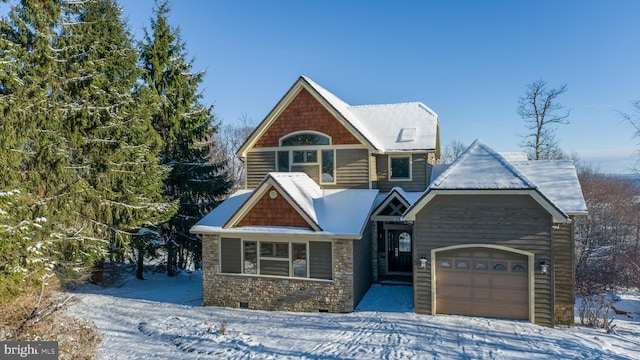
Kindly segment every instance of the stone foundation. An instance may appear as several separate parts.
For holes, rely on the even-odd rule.
[[[354,310],[353,279],[353,248],[351,240],[334,240],[333,247],[334,264],[333,275],[333,280],[300,279],[240,274],[226,274],[220,273],[219,254],[219,235],[203,235],[203,305],[278,311],[315,312],[322,311],[339,313],[344,312],[350,312]]]

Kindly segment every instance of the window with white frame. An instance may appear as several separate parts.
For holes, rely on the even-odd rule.
[[[238,269],[237,273],[252,275],[281,276],[285,277],[332,280],[332,256],[331,243],[311,241],[307,242],[293,241],[263,241],[243,240],[242,245],[242,270]],[[222,260],[230,261],[229,271],[222,271],[228,273],[235,273],[233,264],[234,258],[239,260],[238,256],[234,255],[232,246],[223,247]],[[240,241],[238,238],[228,241]],[[225,253],[223,249],[228,249],[229,253]]]
[[[412,176],[411,171],[411,155],[393,155],[389,157],[389,176],[390,180],[411,180]]]
[[[330,137],[316,132],[298,132],[286,136],[280,139],[281,150],[276,151],[276,165],[277,171],[284,172],[290,172],[292,165],[318,166],[320,175],[320,183],[335,183],[335,149],[326,149],[331,143]]]

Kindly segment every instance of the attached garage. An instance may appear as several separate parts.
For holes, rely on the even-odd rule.
[[[463,315],[513,319],[530,320],[531,291],[530,286],[529,256],[522,253],[491,247],[466,247],[439,251],[434,249],[435,307],[434,313]]]

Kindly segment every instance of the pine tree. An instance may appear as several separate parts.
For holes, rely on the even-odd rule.
[[[169,6],[167,0],[157,3],[154,12],[155,17],[151,23],[151,34],[145,29],[144,41],[140,44],[141,50],[141,61],[144,71],[144,83],[154,95],[154,105],[153,125],[165,142],[161,154],[161,162],[172,169],[165,183],[165,191],[167,195],[179,199],[179,211],[162,227],[168,258],[168,275],[173,275],[176,267],[185,267],[188,255],[196,265],[201,257],[201,244],[199,238],[189,233],[189,229],[199,219],[214,208],[233,185],[226,173],[224,163],[212,163],[209,156],[211,145],[206,139],[211,139],[218,127],[215,121],[212,106],[208,107],[201,103],[202,95],[198,91],[198,86],[202,81],[205,72],[192,72],[193,62],[186,59],[186,46],[180,35],[179,28],[172,28],[168,23]]]
[[[30,282],[39,277],[34,274],[50,271],[50,251],[52,243],[65,241],[58,236],[66,219],[66,211],[74,181],[74,175],[67,166],[69,156],[64,135],[59,130],[64,127],[64,116],[59,110],[59,78],[55,68],[62,60],[56,50],[56,27],[60,19],[60,1],[25,0],[12,7],[8,17],[0,21],[0,113],[0,174],[0,210],[0,271],[4,280],[2,290],[14,294],[18,294],[27,283],[11,282],[10,278],[26,280],[26,271],[29,275]]]
[[[61,38],[66,57],[64,92],[68,135],[71,152],[71,166],[81,179],[81,192],[85,202],[75,210],[79,223],[86,229],[91,229],[91,236],[109,241],[112,260],[122,260],[130,246],[137,251],[138,269],[137,276],[142,279],[142,264],[147,249],[156,242],[147,230],[167,221],[175,212],[175,205],[163,193],[163,183],[169,169],[159,163],[159,153],[163,146],[162,139],[151,124],[151,100],[148,89],[139,86],[140,72],[137,53],[132,38],[123,21],[121,10],[114,0],[91,0],[69,4],[67,8],[66,19]]]

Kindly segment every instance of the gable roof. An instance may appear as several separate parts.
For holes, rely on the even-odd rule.
[[[456,161],[445,169],[441,166],[436,169],[439,174],[416,202],[405,212],[404,217],[409,220],[414,219],[417,212],[423,207],[438,193],[456,194],[454,193],[495,194],[507,193],[516,194],[527,194],[531,196],[552,215],[557,222],[569,222],[569,215],[581,215],[586,214],[586,207],[574,165],[569,161],[523,161],[521,157],[505,157],[496,152],[480,140],[476,140]],[[511,162],[506,158],[517,159]]]
[[[360,141],[372,152],[382,153],[404,151],[436,151],[439,146],[438,141],[439,124],[437,114],[425,105],[419,102],[379,105],[371,105],[351,106],[307,77],[301,76],[261,123],[257,127],[237,152],[237,156],[245,157],[247,152],[302,89],[306,89]]]
[[[377,190],[359,189],[342,189],[332,190],[322,189],[307,175],[303,173],[278,173],[274,172],[268,174],[262,182],[253,191],[241,190],[235,193],[197,223],[189,230],[193,233],[252,233],[287,234],[291,235],[300,234],[310,235],[355,238],[360,238],[368,220],[369,215],[377,194]],[[300,228],[269,226],[236,226],[245,214],[249,212],[254,204],[272,187],[278,190],[299,214],[308,221],[312,230]]]
[[[387,221],[400,221],[402,216],[388,215],[380,215],[383,210],[389,206],[392,206],[393,199],[398,199],[405,208],[404,210],[412,205],[422,194],[422,192],[408,192],[400,187],[395,187],[388,193],[379,194],[374,205],[374,209],[371,216],[372,220]]]

